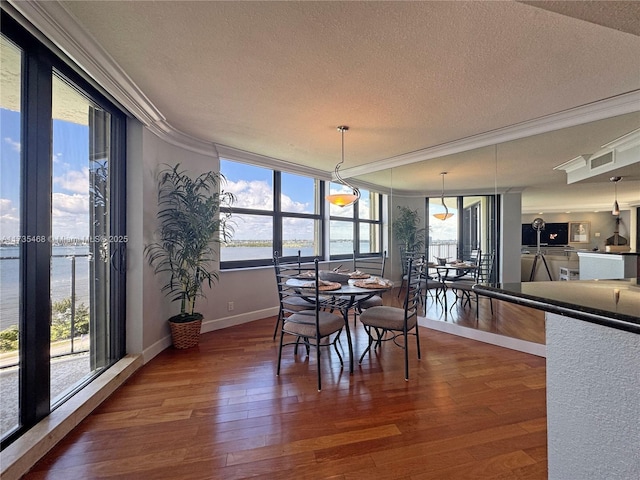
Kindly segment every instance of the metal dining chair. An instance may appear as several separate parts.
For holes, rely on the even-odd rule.
[[[408,335],[415,335],[418,359],[421,359],[418,323],[418,307],[420,303],[421,288],[420,287],[424,263],[409,257],[407,265],[407,276],[404,303],[403,307],[378,306],[367,309],[360,315],[360,319],[368,336],[368,345],[360,357],[359,363],[361,363],[365,355],[370,352],[374,342],[377,349],[383,342],[392,341],[398,346],[404,349],[405,380],[409,380],[408,347]],[[398,342],[401,337],[402,343]]]
[[[301,261],[301,253],[298,249],[297,262],[283,262],[277,251],[274,254],[274,265],[278,265],[280,269],[285,268],[292,275],[299,275],[303,273]],[[293,297],[289,299],[290,305],[288,305],[288,309],[296,309],[303,310],[308,307],[309,301],[299,298]],[[283,318],[283,311],[281,307],[276,320],[273,336],[274,341]],[[311,271],[307,269],[306,271]]]
[[[475,301],[476,319],[479,319],[479,295],[473,289],[474,285],[480,283],[487,283],[491,281],[495,257],[494,252],[481,254],[476,268],[473,273],[473,277],[469,280],[463,279],[454,281],[449,284],[449,289],[453,290],[457,302],[458,298],[462,302],[462,306],[471,305],[471,301]],[[493,306],[493,298],[487,297],[490,301],[491,314],[493,315],[494,311]],[[451,308],[456,304],[454,303]]]
[[[373,276],[384,278],[387,253],[385,249],[382,255],[372,256],[357,258],[355,251],[353,255],[353,272],[359,272]],[[377,294],[361,300],[356,299],[355,304],[354,325],[357,319],[357,316],[367,309],[375,306],[379,306],[383,305],[383,301],[382,296]]]
[[[298,353],[298,345],[303,341],[309,356],[311,347],[315,348],[316,354],[318,391],[321,391],[321,348],[333,345],[342,366],[343,361],[337,346],[341,331],[345,325],[344,316],[332,312],[335,307],[331,302],[331,298],[320,295],[320,288],[318,260],[314,260],[314,276],[308,280],[314,285],[309,288],[296,287],[289,284],[288,280],[300,277],[296,268],[290,265],[281,265],[275,257],[274,262],[274,267],[279,298],[281,326],[276,375],[280,375],[281,368],[282,350],[284,346],[295,345],[294,355]],[[287,336],[294,337],[291,341],[284,342]],[[330,341],[323,342],[324,338]]]

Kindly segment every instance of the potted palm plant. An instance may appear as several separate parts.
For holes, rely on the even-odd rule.
[[[145,254],[155,273],[164,275],[167,279],[161,290],[173,301],[180,302],[180,313],[169,319],[173,343],[176,348],[188,348],[198,344],[203,315],[195,310],[196,298],[205,296],[202,289],[204,283],[210,287],[220,278],[215,266],[215,243],[226,242],[232,238],[233,230],[229,211],[221,211],[221,207],[230,207],[236,199],[233,193],[223,191],[222,186],[227,179],[219,172],[207,172],[193,178],[177,164],[163,169],[158,175],[158,240],[145,246]]]
[[[424,248],[425,236],[425,228],[420,228],[421,218],[417,210],[413,210],[406,206],[398,205],[397,207],[399,211],[393,223],[393,232],[401,250],[405,252],[419,252]]]

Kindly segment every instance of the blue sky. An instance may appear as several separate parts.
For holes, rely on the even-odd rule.
[[[53,237],[81,238],[89,236],[89,171],[88,148],[88,126],[54,119],[53,126],[54,137],[53,150],[53,177],[52,233]],[[0,237],[13,237],[19,235],[20,206],[20,113],[0,108],[0,132],[1,144],[0,151],[2,158],[0,165]]]

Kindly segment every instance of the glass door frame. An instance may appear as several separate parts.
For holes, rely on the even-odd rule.
[[[126,239],[126,115],[71,67],[42,44],[6,12],[1,10],[1,33],[22,50],[21,121],[21,153],[20,238],[47,239],[43,241],[20,242],[19,359],[19,423],[17,429],[4,433],[1,443],[3,449],[46,416],[95,377],[89,378],[54,405],[50,405],[50,324],[51,312],[50,289],[51,248],[52,142],[52,86],[54,70],[70,81],[94,103],[110,113],[112,121],[110,135],[112,154],[110,162],[110,235]],[[111,242],[109,248],[109,263],[111,286],[109,312],[108,364],[112,365],[126,354],[125,324],[126,260],[126,243]]]

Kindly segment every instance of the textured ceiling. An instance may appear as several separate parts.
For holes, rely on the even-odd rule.
[[[554,203],[584,202],[585,190],[566,186],[566,175],[552,168],[583,153],[593,153],[603,144],[640,126],[639,115],[630,115],[600,124],[594,124],[437,159],[423,160],[417,154],[418,163],[380,172],[386,159],[453,142],[640,89],[640,2],[228,2],[64,1],[63,6],[125,72],[174,128],[196,138],[330,172],[340,157],[340,137],[335,127],[343,123],[351,127],[345,135],[345,171],[353,167],[360,178],[402,190],[432,192],[441,190],[440,171],[448,170],[447,187],[459,191],[511,186],[523,189],[524,209],[538,209],[538,203],[554,191],[567,197]],[[628,203],[640,203],[640,171],[637,179],[620,183],[619,195]],[[610,198],[610,185],[591,186],[591,197],[599,189]],[[366,164],[377,172],[366,174]]]

